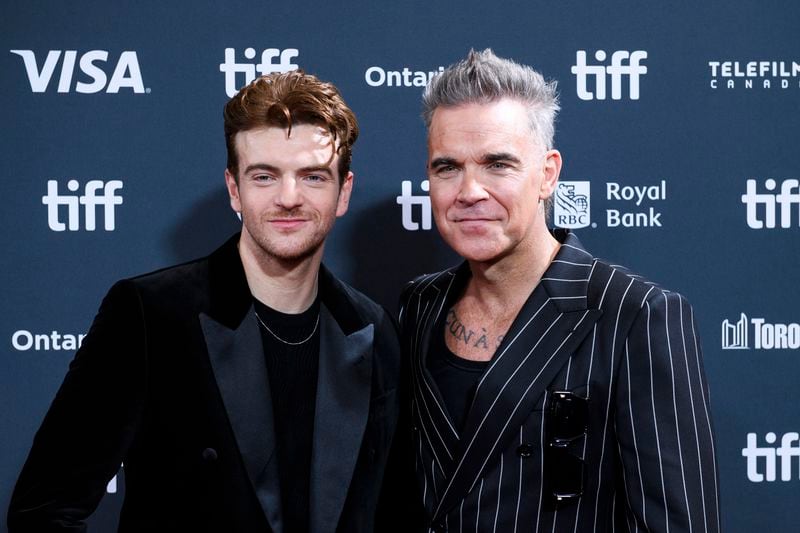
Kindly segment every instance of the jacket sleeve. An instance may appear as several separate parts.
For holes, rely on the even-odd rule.
[[[15,487],[8,512],[8,532],[86,531],[85,520],[96,508],[105,492],[106,484],[117,472],[133,439],[143,406],[145,385],[145,331],[140,300],[132,282],[119,282],[113,286],[103,301],[99,311],[45,417],[34,439],[32,448]]]
[[[630,530],[657,532],[719,532],[718,480],[708,391],[692,308],[681,295],[655,289],[653,295],[644,302],[625,340],[617,378],[616,413],[615,423],[627,500],[627,517]]]

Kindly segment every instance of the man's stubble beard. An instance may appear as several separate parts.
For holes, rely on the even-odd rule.
[[[299,210],[290,210],[277,213],[273,212],[265,213],[259,217],[259,221],[253,229],[247,222],[249,218],[242,214],[243,224],[260,251],[260,255],[283,262],[298,263],[315,255],[324,245],[325,240],[333,226],[333,218],[328,226],[321,226],[321,217],[316,213],[309,213]],[[271,231],[264,229],[269,227],[270,221],[279,218],[290,218],[298,215],[309,220],[304,224],[313,226],[313,230],[309,235],[306,230],[301,230],[302,235],[294,234],[283,235],[276,231]]]

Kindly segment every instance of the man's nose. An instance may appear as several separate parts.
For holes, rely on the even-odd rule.
[[[488,198],[488,194],[481,180],[480,170],[476,169],[465,169],[463,175],[460,185],[457,197],[457,201],[463,204],[470,205],[484,199]]]
[[[285,209],[291,209],[302,204],[302,194],[295,179],[286,177],[280,180],[278,193],[275,200],[277,204]]]

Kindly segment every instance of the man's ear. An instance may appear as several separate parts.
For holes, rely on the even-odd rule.
[[[238,186],[236,179],[229,169],[225,169],[225,177],[226,185],[229,195],[231,208],[238,214],[241,214],[241,210],[242,210]]]
[[[347,211],[349,206],[349,202],[352,190],[354,175],[352,172],[348,172],[344,179],[339,192],[336,214],[337,218],[343,216]]]
[[[556,187],[562,166],[562,159],[559,151],[553,149],[547,151],[544,156],[543,173],[543,178],[540,185],[539,195],[540,199],[545,199],[550,197],[553,193]]]

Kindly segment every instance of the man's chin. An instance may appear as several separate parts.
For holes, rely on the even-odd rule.
[[[502,252],[497,246],[487,246],[487,242],[494,242],[489,236],[484,238],[474,238],[464,239],[462,238],[450,240],[445,239],[445,242],[459,255],[468,261],[483,262],[490,262],[500,257]]]
[[[269,245],[260,247],[264,255],[283,263],[299,263],[309,259],[318,253],[323,246],[324,242],[313,244],[301,244],[294,246],[275,246]]]

